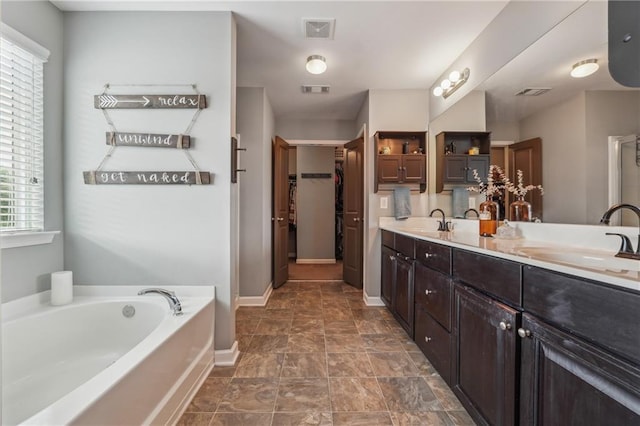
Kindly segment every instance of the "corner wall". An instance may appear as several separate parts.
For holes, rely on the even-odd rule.
[[[232,296],[235,274],[236,226],[233,219],[236,196],[230,186],[230,139],[234,126],[235,23],[230,12],[74,12],[65,14],[65,108],[65,224],[67,233],[65,241],[65,268],[73,270],[77,285],[203,285],[216,287],[216,316],[215,349],[230,349],[235,341],[235,321]],[[196,139],[190,153],[201,170],[213,173],[212,185],[84,185],[82,171],[96,169],[107,152],[104,133],[109,130],[102,112],[93,107],[93,96],[101,93],[106,82],[113,84],[111,94],[146,93],[194,93],[190,87],[118,87],[114,85],[159,85],[196,84],[199,92],[207,96],[208,107],[202,111],[190,134]],[[195,110],[109,110],[118,131],[165,133],[184,133]],[[106,164],[104,170],[191,170],[192,166],[180,150],[131,147],[119,147]]]
[[[3,0],[1,4],[1,18],[3,22],[50,50],[50,57],[44,68],[44,193],[45,231],[63,231],[63,158],[62,154],[63,102],[63,14],[49,2],[32,2]],[[50,273],[63,269],[63,234],[56,236],[51,244],[8,249],[2,249],[1,271],[2,303],[50,289]]]

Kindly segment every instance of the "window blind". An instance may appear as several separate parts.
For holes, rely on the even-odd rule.
[[[42,231],[44,226],[43,158],[43,59],[30,52],[8,38],[3,33],[0,39],[0,231]]]

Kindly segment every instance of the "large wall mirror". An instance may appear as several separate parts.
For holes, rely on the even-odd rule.
[[[611,78],[608,67],[608,13],[606,1],[592,0],[584,4],[484,82],[477,89],[485,92],[486,106],[486,130],[492,132],[492,140],[520,141],[538,137],[542,138],[542,165],[544,193],[543,222],[596,224],[609,205],[609,136],[640,135],[640,89],[620,85]],[[624,200],[638,205],[640,198],[640,159],[636,164],[636,144],[632,143],[617,151],[621,156],[633,156],[633,160],[625,158],[611,164],[624,164],[626,168],[621,182],[632,186],[618,189]],[[592,59],[596,59],[599,68],[594,74],[581,78],[570,77],[573,64]],[[623,224],[637,225],[637,217],[623,217]]]

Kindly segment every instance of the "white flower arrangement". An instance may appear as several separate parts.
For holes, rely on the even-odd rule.
[[[473,169],[473,174],[474,178],[478,183],[479,185],[466,188],[469,191],[476,192],[484,194],[487,196],[491,196],[497,193],[501,192],[504,187],[503,182],[494,182],[494,174],[497,173],[500,177],[504,176],[504,172],[499,166],[495,165],[490,165],[486,183],[481,179],[476,169]]]
[[[502,171],[501,177],[504,183],[505,189],[515,195],[524,197],[528,191],[535,189],[539,189],[542,196],[544,193],[543,187],[540,185],[524,185],[523,180],[523,171],[518,169],[516,175],[517,173],[517,185],[510,181],[504,174]]]

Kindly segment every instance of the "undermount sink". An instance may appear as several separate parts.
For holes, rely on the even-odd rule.
[[[599,251],[586,250],[582,250],[574,252],[558,249],[546,247],[520,247],[515,250],[516,254],[522,255],[534,259],[565,264],[567,265],[599,270],[606,271],[620,272],[631,271],[640,271],[640,261],[629,259],[617,258],[612,254]]]

